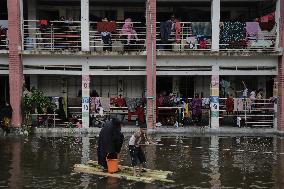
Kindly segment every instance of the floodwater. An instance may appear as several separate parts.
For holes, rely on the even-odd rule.
[[[0,188],[10,188],[14,189],[27,188],[56,188],[60,189],[67,188],[74,188],[115,189],[119,188],[132,189],[184,188],[284,188],[284,139],[278,138],[273,136],[269,137],[261,137],[205,136],[152,136],[161,145],[147,147],[148,167],[152,169],[168,170],[173,171],[172,179],[175,180],[175,184],[165,184],[161,183],[145,184],[111,178],[106,178],[93,175],[74,173],[72,169],[74,164],[86,162],[91,159],[96,159],[96,148],[97,140],[96,136],[77,136],[56,137],[35,137],[0,137]],[[127,149],[127,142],[126,140],[122,152],[122,165],[129,165],[130,161]]]

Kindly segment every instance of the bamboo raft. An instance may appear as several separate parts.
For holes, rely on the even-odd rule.
[[[77,172],[82,173],[93,174],[106,177],[113,177],[121,179],[124,179],[132,181],[147,183],[159,182],[174,183],[174,181],[169,179],[168,180],[168,176],[172,174],[172,172],[168,171],[146,169],[146,172],[142,172],[142,176],[136,177],[138,176],[133,176],[133,168],[128,166],[119,166],[120,170],[118,173],[114,173],[112,174],[107,172],[103,172],[103,171],[98,164],[98,162],[94,161],[90,161],[89,160],[88,165],[82,164],[75,164],[74,167],[74,171]]]

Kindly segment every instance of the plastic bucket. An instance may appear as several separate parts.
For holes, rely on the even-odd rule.
[[[108,168],[108,172],[110,173],[114,173],[118,172],[119,169],[118,164],[118,159],[106,159]]]

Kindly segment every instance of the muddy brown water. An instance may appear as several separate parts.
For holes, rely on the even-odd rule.
[[[115,189],[122,188],[129,189],[189,188],[284,188],[284,138],[270,137],[245,136],[241,137],[225,136],[209,136],[205,137],[189,136],[152,136],[161,145],[147,147],[146,150],[148,162],[148,168],[153,169],[169,170],[173,172],[171,179],[175,180],[175,184],[166,184],[160,183],[146,184],[111,178],[106,178],[94,175],[74,173],[72,168],[74,164],[87,162],[89,160],[96,160],[96,152],[97,140],[96,136],[89,136],[41,137],[0,137],[0,188],[10,188],[14,189],[27,188],[76,188]],[[127,138],[122,151],[122,165],[130,165],[130,160],[127,148]]]

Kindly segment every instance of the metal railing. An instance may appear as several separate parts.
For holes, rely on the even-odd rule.
[[[124,23],[126,22],[115,22],[116,27],[115,31],[109,32],[109,37],[107,40],[103,40],[103,33],[100,31],[98,31],[98,22],[90,22],[90,45],[91,51],[101,52],[106,51],[120,52],[127,51],[145,51],[146,49],[146,27],[143,23],[139,22],[130,22],[133,26],[132,31],[129,31],[125,33],[122,32]]]
[[[273,127],[275,122],[275,118],[276,114],[275,113],[277,110],[277,100],[273,98],[269,99],[264,99],[250,100],[249,98],[245,99],[237,98],[234,99],[234,106],[233,104],[234,110],[229,112],[228,113],[226,106],[226,98],[220,98],[220,111],[219,109],[220,115],[220,124],[222,125],[231,124],[239,126],[256,127]]]
[[[8,42],[7,35],[5,34],[1,34],[0,32],[0,50],[8,50]]]
[[[39,20],[24,20],[23,25],[23,45],[25,50],[45,50],[52,51],[69,49],[67,50],[81,50],[81,21],[49,21],[45,24]],[[157,51],[211,51],[211,42],[212,34],[210,22],[180,22],[180,27],[177,31],[174,27],[171,31],[166,40],[163,31],[162,23],[157,22],[156,34],[157,40]],[[115,31],[110,32],[109,38],[105,39],[103,38],[105,34],[98,30],[98,22],[90,22],[90,45],[91,51],[101,52],[106,51],[120,52],[129,51],[146,51],[146,27],[144,23],[140,22],[130,22],[133,26],[132,31],[134,32],[124,33],[122,32],[125,22],[115,22],[116,27]],[[246,34],[245,28],[235,35],[242,35],[242,37],[229,37],[227,40],[221,29],[220,38],[220,51],[237,51],[275,51],[276,35],[276,24],[273,29],[269,31],[259,29],[256,35],[250,35]],[[7,40],[1,35],[0,48],[7,48]],[[234,26],[234,21],[229,23]],[[236,25],[241,23],[236,21]],[[245,25],[245,21],[241,24]],[[219,25],[226,24],[226,22]]]
[[[51,21],[29,20],[24,20],[23,27],[23,45],[25,50],[46,50],[51,51],[68,49],[71,50],[81,50],[81,26],[80,21]]]
[[[157,47],[158,51],[210,51],[211,49],[211,37],[212,33],[211,28],[211,24],[208,22],[180,22],[180,27],[179,31],[176,30],[174,26],[172,29],[168,39],[165,39],[164,32],[166,32],[162,30],[166,29],[162,26],[163,22],[157,22]],[[197,25],[197,30],[195,30],[195,29]],[[207,27],[210,26],[209,28]]]
[[[275,24],[273,28],[270,29],[272,30],[261,29],[260,24],[257,22],[249,22],[253,24],[254,24],[255,30],[253,31],[247,31],[246,26],[246,22],[224,22],[220,24],[220,50],[223,51],[241,50],[248,51],[275,51],[277,33],[276,29],[277,27],[275,22]]]

